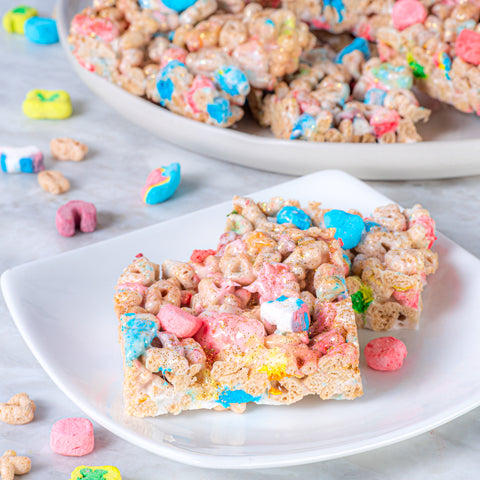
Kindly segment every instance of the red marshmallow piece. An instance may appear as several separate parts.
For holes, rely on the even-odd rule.
[[[480,33],[471,30],[463,29],[457,37],[455,45],[455,52],[457,56],[466,62],[472,64],[476,65],[480,65]]]
[[[94,448],[94,431],[92,423],[88,419],[79,417],[67,418],[58,421],[52,426],[50,438],[50,448],[56,453],[67,456],[82,456],[91,453]]]
[[[191,255],[190,260],[195,263],[203,263],[207,257],[211,255],[215,255],[217,252],[214,250],[209,249],[205,250],[201,250],[197,249],[193,251]]]
[[[166,304],[161,306],[160,310],[157,316],[163,329],[167,332],[173,334],[179,338],[190,338],[195,335],[202,325],[202,320],[195,316],[171,304]]]
[[[425,7],[417,0],[400,0],[394,4],[392,11],[392,20],[395,28],[401,31],[408,27],[425,21],[428,13]]]
[[[382,337],[369,341],[365,347],[364,352],[365,358],[368,366],[376,370],[385,371],[393,371],[399,369],[402,365],[404,360],[407,355],[407,350],[405,345],[402,341],[392,337]]]

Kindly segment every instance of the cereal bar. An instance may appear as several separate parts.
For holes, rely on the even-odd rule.
[[[427,121],[431,111],[420,106],[411,90],[413,76],[406,62],[399,58],[389,62],[381,62],[379,58],[370,58],[370,51],[367,41],[358,38],[336,53],[327,45],[320,46],[304,55],[299,72],[278,85],[272,95],[255,89],[249,96],[249,104],[261,125],[270,127],[276,137],[286,139],[300,139],[310,141],[328,142],[393,143],[397,142],[406,143],[421,141],[415,125],[418,121]]]
[[[167,260],[160,266],[141,255],[119,277],[114,300],[124,361],[124,401],[127,414],[144,417],[202,408],[243,412],[247,403],[278,405],[294,403],[311,394],[327,399],[354,399],[362,394],[362,384],[358,367],[359,353],[355,316],[344,280],[350,264],[332,230],[313,226],[308,216],[300,211],[298,201],[282,202],[291,209],[285,219],[293,212],[297,223],[279,223],[272,218],[276,201],[259,204],[248,198],[234,197],[232,211],[227,218],[226,229],[215,250],[195,250],[187,262]]]
[[[114,2],[98,1],[90,8],[75,16],[72,22],[69,39],[73,54],[81,66],[104,77],[135,95],[144,96],[174,112],[192,119],[218,126],[230,127],[243,117],[243,106],[251,85],[260,88],[273,88],[281,77],[297,70],[300,55],[314,45],[315,41],[306,24],[297,21],[292,13],[283,9],[265,9],[260,4],[223,5],[224,11],[217,12],[216,0],[199,0],[179,14],[158,0],[138,3],[132,0],[118,0]]]
[[[479,114],[480,110],[480,25],[480,5],[474,0],[457,1],[431,0],[340,0],[307,2],[303,0],[283,0],[282,7],[291,9],[299,19],[305,21],[313,28],[321,29],[336,33],[347,31],[371,41],[376,41],[380,58],[384,61],[390,61],[399,55],[408,63],[415,77],[415,83],[419,88],[430,96],[453,106],[462,112]]]

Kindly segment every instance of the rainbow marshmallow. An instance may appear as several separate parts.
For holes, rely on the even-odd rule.
[[[27,146],[25,147],[0,147],[0,164],[1,170],[7,173],[37,173],[44,170],[43,153],[35,146]]]
[[[161,167],[154,170],[148,175],[146,183],[142,190],[142,196],[143,202],[149,205],[156,204],[163,202],[172,196],[180,184],[181,176],[180,163],[173,163],[165,167]]]

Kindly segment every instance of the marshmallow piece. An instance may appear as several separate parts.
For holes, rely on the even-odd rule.
[[[65,119],[71,116],[73,111],[70,96],[66,91],[60,90],[53,91],[37,89],[35,89],[28,92],[26,98],[23,103],[22,108],[25,115],[34,119]]]
[[[167,7],[178,12],[182,12],[196,3],[196,0],[163,0],[162,3]]]
[[[286,223],[291,223],[301,230],[305,230],[311,227],[312,221],[310,217],[302,210],[296,207],[292,206],[285,206],[278,212],[277,217],[277,223],[281,224]]]
[[[102,466],[87,466],[83,465],[75,468],[71,475],[70,480],[121,480],[122,477],[118,468],[110,465]]]
[[[393,371],[399,369],[402,365],[404,360],[407,355],[407,350],[405,344],[400,340],[393,337],[379,337],[367,343],[364,350],[365,358],[368,366],[376,370],[385,371]]]
[[[0,147],[0,164],[1,170],[7,173],[37,173],[42,171],[45,169],[43,159],[44,159],[43,154],[37,146],[28,146],[24,147]]]
[[[210,349],[214,351],[220,351],[228,345],[234,346],[244,350],[248,345],[263,344],[266,333],[263,324],[258,320],[227,313],[211,311],[205,311],[199,316],[203,322],[201,327],[195,335],[195,340],[205,349]]]
[[[75,417],[73,418],[66,418],[58,421],[52,426],[50,438],[50,446],[53,451],[59,454],[67,456],[82,456],[91,453],[94,448],[94,432],[92,423],[86,418]]]
[[[455,51],[456,55],[466,62],[475,65],[480,65],[480,33],[472,30],[463,29],[458,36],[455,43]]]
[[[174,334],[177,338],[190,338],[194,336],[200,328],[202,324],[202,320],[195,316],[171,304],[163,304],[157,316],[162,327],[166,332]]]
[[[428,13],[426,9],[419,0],[400,0],[395,3],[392,9],[392,21],[395,28],[401,31],[412,25],[424,22]]]
[[[148,175],[146,184],[142,190],[142,198],[145,204],[157,204],[165,201],[172,196],[180,184],[181,176],[180,165],[177,163],[173,163],[165,167],[161,167],[154,170]]]
[[[306,303],[298,298],[282,296],[275,300],[262,303],[260,313],[262,320],[277,327],[276,332],[300,332],[308,330],[310,324],[309,309]]]
[[[94,231],[97,223],[96,210],[95,206],[91,203],[79,200],[72,200],[59,208],[56,215],[56,227],[61,236],[70,237],[74,235],[77,225],[83,233],[89,233]]]
[[[26,21],[30,18],[38,15],[37,10],[31,7],[22,5],[17,7],[10,10],[5,13],[2,19],[2,23],[5,30],[10,33],[24,34],[24,26]]]
[[[233,66],[228,66],[217,69],[214,73],[214,77],[216,82],[221,89],[229,95],[233,96],[242,95],[249,95],[250,87],[247,77],[240,69],[232,65]]]
[[[30,42],[40,44],[47,45],[57,43],[59,39],[56,22],[55,20],[48,18],[41,18],[36,16],[27,20],[24,25],[25,35]]]
[[[330,210],[324,214],[324,223],[327,228],[336,228],[334,238],[342,240],[344,249],[350,249],[356,247],[360,241],[364,228],[364,223],[362,218],[358,215],[350,214],[341,210]]]
[[[400,115],[394,110],[382,107],[378,107],[373,113],[370,120],[370,124],[373,128],[374,132],[377,137],[381,137],[387,133],[394,132],[396,131],[401,119]]]

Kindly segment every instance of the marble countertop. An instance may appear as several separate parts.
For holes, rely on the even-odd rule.
[[[46,168],[60,170],[71,182],[72,189],[61,197],[48,194],[40,188],[34,175],[0,175],[0,272],[23,263],[80,247],[230,199],[233,194],[245,194],[272,186],[291,177],[248,169],[188,152],[162,141],[119,116],[85,87],[75,75],[59,45],[41,46],[30,44],[23,36],[9,35],[2,30],[0,34],[0,64],[2,68],[2,87],[0,117],[0,145],[38,145],[47,154],[50,139],[61,136],[70,136],[86,143],[91,150],[85,162],[56,162],[46,154]],[[199,478],[212,479],[323,478],[377,479],[472,478],[480,469],[480,408],[418,437],[370,452],[305,466],[237,472],[231,471],[196,469],[151,454],[118,438],[96,424],[96,450],[89,456],[77,459],[53,454],[48,445],[50,427],[59,417],[82,416],[82,412],[59,390],[42,369],[21,338],[3,301],[0,296],[0,401],[5,401],[14,394],[25,391],[38,403],[35,422],[24,426],[0,425],[0,455],[9,448],[32,458],[33,468],[26,479],[66,480],[75,466],[85,463],[92,465],[112,464],[118,466],[125,480],[153,480],[159,477],[179,479]],[[422,203],[437,221],[438,229],[475,255],[480,257],[480,176],[465,179],[403,182],[369,182],[369,184],[400,204]],[[60,122],[30,120],[22,114],[21,105],[26,93],[32,88],[65,89],[71,94],[74,108],[73,118]],[[67,238],[60,237],[55,230],[55,212],[60,205],[73,198],[94,202],[100,212],[97,232]],[[179,161],[183,171],[182,183],[174,198],[163,204],[149,208],[142,204],[139,193],[145,179],[152,168]],[[29,5],[36,7],[41,15],[51,16],[54,0],[30,0]],[[2,11],[17,5],[16,0],[2,0]]]

